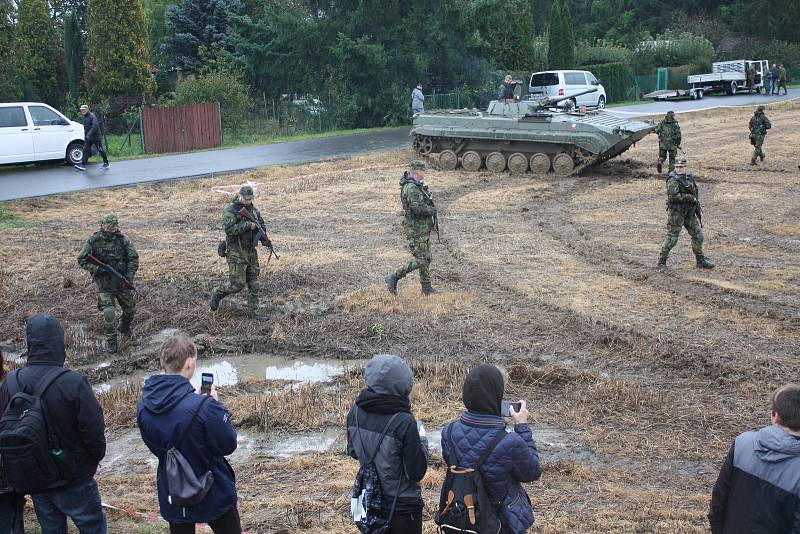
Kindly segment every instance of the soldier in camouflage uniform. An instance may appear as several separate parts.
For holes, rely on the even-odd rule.
[[[696,258],[696,267],[710,269],[715,266],[703,256],[703,236],[701,222],[701,207],[699,199],[699,191],[694,177],[686,172],[686,160],[682,158],[676,161],[676,169],[669,173],[666,185],[667,191],[668,231],[661,247],[660,257],[657,264],[657,268],[662,269],[666,267],[666,263],[669,253],[677,242],[682,227],[686,228],[691,237],[691,245]]]
[[[665,117],[657,127],[655,131],[659,138],[659,157],[657,165],[658,174],[663,172],[663,163],[666,159],[668,153],[669,155],[669,172],[673,171],[677,151],[680,147],[681,143],[681,130],[673,111],[668,111]]]
[[[404,214],[404,233],[409,245],[413,258],[385,277],[388,289],[391,294],[396,295],[398,281],[418,268],[422,292],[425,296],[435,293],[431,283],[429,267],[431,262],[430,233],[434,228],[437,211],[432,200],[432,195],[423,181],[426,168],[425,161],[415,160],[409,164],[409,171],[405,172],[400,182],[400,196]]]
[[[117,330],[124,335],[131,335],[131,326],[136,310],[136,306],[132,291],[121,286],[119,279],[102,268],[91,263],[86,259],[89,255],[114,268],[132,282],[139,266],[139,256],[132,243],[120,232],[118,218],[114,215],[107,215],[101,222],[100,231],[94,233],[83,245],[77,259],[79,266],[90,272],[97,287],[97,305],[102,314],[108,353],[117,352]],[[115,301],[119,303],[122,312],[117,329]]]
[[[750,136],[750,142],[755,148],[750,164],[757,165],[757,158],[760,158],[763,163],[765,156],[762,147],[767,131],[772,125],[764,113],[764,106],[758,106],[754,115],[750,120],[749,124]]]
[[[259,212],[253,205],[254,192],[251,186],[242,186],[235,198],[223,211],[223,225],[226,236],[226,255],[229,271],[229,281],[213,289],[209,303],[211,310],[216,311],[221,300],[230,295],[241,291],[246,285],[248,289],[248,305],[255,319],[267,319],[268,317],[261,309],[259,303],[260,284],[259,279],[260,268],[256,247],[257,243],[253,242],[259,232],[259,225],[238,214],[242,208],[246,208],[259,222],[260,228],[267,228]],[[261,242],[264,246],[272,246],[267,236],[262,235]]]

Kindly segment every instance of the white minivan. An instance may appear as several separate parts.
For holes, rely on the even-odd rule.
[[[565,101],[565,107],[578,107],[583,106],[601,109],[605,107],[607,99],[605,89],[591,72],[578,70],[558,70],[554,71],[537,72],[532,74],[529,85],[529,93],[534,98],[540,98],[544,96],[555,98],[572,94],[585,89],[596,87],[598,91],[575,97]]]
[[[71,121],[58,111],[44,103],[23,102],[25,103],[0,103],[0,164],[36,162],[40,161],[66,159],[68,163],[74,165],[80,163],[83,155],[84,137],[84,129],[81,123]]]

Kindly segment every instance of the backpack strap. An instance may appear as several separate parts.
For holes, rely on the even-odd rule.
[[[180,436],[173,446],[174,448],[178,449],[191,429],[194,423],[198,416],[199,412],[203,405],[210,397],[209,395],[204,395],[203,398],[194,411],[192,418],[189,424],[185,427]]]
[[[484,451],[480,457],[475,467],[476,471],[480,469],[485,461],[491,453],[496,447],[503,438],[508,434],[505,430],[505,428],[503,428]]]
[[[62,375],[68,372],[68,370],[61,367],[54,367],[47,371],[37,383],[31,394],[41,399],[51,384]],[[12,391],[9,387],[9,396],[13,396],[15,393],[24,392],[27,385],[23,385],[19,378],[19,374],[22,369],[17,369],[13,371],[14,378],[14,382],[16,382],[16,391]],[[11,386],[11,380],[7,380],[6,383]]]

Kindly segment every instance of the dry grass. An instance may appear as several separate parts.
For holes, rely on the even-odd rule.
[[[95,363],[102,357],[101,327],[89,278],[74,263],[78,248],[105,212],[115,211],[142,256],[136,336],[103,373],[121,377],[135,367],[156,368],[156,335],[167,327],[202,336],[201,349],[208,355],[267,352],[307,357],[365,357],[378,352],[395,352],[411,360],[415,373],[413,412],[431,427],[441,426],[459,413],[462,380],[471,364],[488,361],[505,367],[509,378],[508,397],[528,399],[545,466],[543,480],[530,486],[539,533],[628,532],[688,533],[706,531],[706,507],[716,468],[735,434],[767,423],[767,393],[800,373],[800,255],[797,220],[797,103],[784,103],[768,111],[773,127],[766,139],[764,164],[750,168],[746,125],[752,110],[728,109],[679,117],[691,170],[697,174],[704,202],[706,254],[719,265],[712,271],[696,271],[685,233],[672,253],[666,273],[653,270],[664,231],[664,177],[655,174],[656,140],[652,135],[618,159],[569,179],[431,171],[428,179],[442,213],[442,243],[433,242],[433,281],[443,292],[423,300],[415,276],[402,281],[397,299],[386,295],[382,277],[406,257],[397,201],[399,166],[410,155],[400,152],[299,167],[274,167],[240,176],[66,195],[11,203],[8,210],[28,221],[27,229],[0,229],[0,344],[22,348],[26,315],[43,310],[56,314],[67,326],[70,365]],[[256,457],[236,467],[244,522],[249,531],[353,532],[346,515],[355,462],[332,453],[287,460]],[[225,263],[215,255],[220,213],[228,197],[210,189],[216,185],[232,189],[248,180],[257,183],[257,203],[269,225],[282,260],[262,264],[262,289],[274,319],[256,323],[245,317],[243,298],[226,299],[217,315],[207,312],[208,290],[226,276]],[[362,383],[361,373],[353,371],[331,384],[286,389],[285,384],[250,380],[220,392],[238,425],[254,429],[290,431],[341,425]],[[153,487],[152,471],[126,479],[101,477],[104,496],[142,510],[155,511],[153,493],[141,500],[141,486]],[[131,426],[136,388],[100,396],[111,428]],[[427,533],[434,530],[430,520],[443,470],[436,458],[424,482]],[[547,428],[560,430],[568,441],[566,453],[548,440]],[[126,532],[132,520],[112,513],[113,524]]]

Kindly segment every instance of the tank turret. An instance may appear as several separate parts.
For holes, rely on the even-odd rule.
[[[545,96],[537,100],[536,103],[539,109],[544,109],[554,107],[561,102],[572,99],[576,97],[595,92],[598,90],[597,87],[592,87],[587,89],[570,94],[555,98]]]

